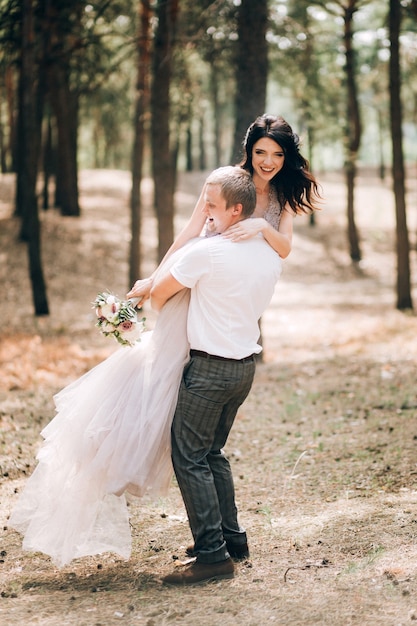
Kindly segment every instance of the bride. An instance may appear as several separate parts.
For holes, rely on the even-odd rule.
[[[75,558],[107,552],[113,552],[128,560],[131,552],[131,536],[125,492],[138,497],[165,495],[171,482],[170,429],[183,368],[189,357],[186,329],[189,291],[183,290],[167,302],[158,317],[154,330],[142,334],[141,341],[131,348],[122,347],[101,363],[55,395],[56,415],[41,433],[44,442],[37,456],[38,464],[28,481],[10,517],[9,526],[23,534],[23,550],[47,553],[60,568]],[[265,115],[256,119],[248,129],[244,142],[245,158],[241,166],[251,172],[257,193],[257,204],[253,218],[239,223],[224,235],[237,242],[261,234],[281,257],[285,258],[291,250],[293,219],[296,214],[314,210],[318,192],[318,186],[298,148],[298,138],[283,118]],[[147,299],[155,276],[169,267],[200,236],[213,236],[210,223],[205,224],[203,189],[190,220],[169,250],[161,264],[150,278],[137,281],[126,297],[136,298],[139,306]]]

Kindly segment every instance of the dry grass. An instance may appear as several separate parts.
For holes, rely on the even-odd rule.
[[[62,220],[54,211],[43,216],[43,249],[52,315],[36,320],[32,315],[24,245],[15,242],[19,226],[10,216],[10,184],[4,177],[0,193],[0,279],[5,297],[0,346],[0,423],[1,427],[0,484],[0,625],[105,626],[116,624],[156,626],[175,624],[190,626],[257,626],[261,624],[345,626],[358,623],[368,626],[411,624],[416,621],[417,519],[417,404],[415,374],[417,348],[416,317],[395,311],[392,198],[387,185],[367,177],[358,190],[358,220],[363,239],[364,261],[358,269],[351,266],[345,246],[343,185],[337,177],[323,177],[327,206],[312,229],[304,219],[297,220],[294,248],[263,324],[265,362],[259,366],[252,393],[241,410],[227,445],[235,476],[241,520],[250,536],[251,560],[237,565],[237,576],[231,581],[188,589],[162,588],[158,578],[183,558],[190,536],[181,500],[175,484],[166,500],[151,504],[132,499],[130,504],[134,550],[128,563],[109,555],[79,560],[58,571],[44,555],[21,553],[19,535],[7,529],[7,517],[27,476],[32,470],[41,427],[53,417],[52,394],[117,348],[96,331],[89,302],[105,287],[123,295],[127,289],[128,176],[119,172],[84,172],[81,179],[83,218]],[[177,202],[182,209],[179,220],[189,213],[203,177],[199,175],[183,176]],[[154,267],[155,222],[148,210],[145,239],[147,271]],[[416,189],[410,189],[410,204],[415,201]]]

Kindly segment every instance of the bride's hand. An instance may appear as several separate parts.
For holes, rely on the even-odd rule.
[[[234,242],[245,240],[255,236],[262,231],[265,225],[265,220],[262,218],[250,218],[243,220],[230,227],[224,232],[222,236]]]
[[[137,280],[131,290],[127,294],[127,298],[131,300],[137,300],[137,304],[135,301],[135,307],[141,307],[145,301],[150,298],[150,292],[152,285],[152,278],[143,279]]]

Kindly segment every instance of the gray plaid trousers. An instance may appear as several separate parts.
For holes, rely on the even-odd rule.
[[[199,561],[209,563],[221,561],[228,557],[226,541],[236,544],[246,543],[246,533],[238,524],[233,478],[229,462],[222,450],[227,439],[239,407],[243,403],[251,388],[255,371],[255,359],[244,362],[231,360],[212,360],[195,355],[185,367],[172,426],[172,459],[175,473],[184,502]]]

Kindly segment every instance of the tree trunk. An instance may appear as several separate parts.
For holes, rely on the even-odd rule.
[[[313,126],[311,122],[311,118],[310,113],[307,108],[306,118],[307,116],[307,127],[308,149],[308,159],[311,171],[314,169],[314,160],[313,158],[314,154],[314,150],[315,136]],[[310,226],[314,227],[316,223],[316,213],[314,210],[309,217],[309,222]]]
[[[12,66],[7,66],[5,73],[6,96],[7,100],[7,111],[9,131],[9,144],[7,150],[9,154],[11,162],[11,172],[17,172],[17,134],[15,110],[15,98],[16,94],[15,83],[15,72]]]
[[[357,154],[360,146],[361,132],[361,126],[355,74],[355,57],[352,44],[353,36],[353,16],[357,8],[357,0],[349,0],[348,5],[344,7],[344,38],[346,61],[345,68],[347,87],[347,155],[345,167],[347,194],[347,205],[348,237],[351,259],[356,262],[361,260],[361,252],[358,232],[356,227],[354,209],[355,204],[354,199]]]
[[[402,139],[402,118],[400,48],[399,39],[401,20],[401,7],[400,0],[390,0],[389,7],[390,52],[389,75],[390,99],[390,115],[393,158],[393,188],[395,199],[396,221],[397,286],[397,308],[400,310],[413,309],[410,281],[409,240],[407,225],[405,193],[405,178]]]
[[[268,70],[268,61],[266,36],[268,17],[268,0],[242,0],[238,12],[238,36],[236,65],[235,128],[234,141],[231,162],[236,163],[242,159],[242,142],[248,126],[256,117],[265,113]]]
[[[199,169],[202,171],[206,170],[207,166],[207,162],[205,146],[204,137],[204,120],[202,114],[198,121],[199,125],[199,131],[198,135],[199,139]]]
[[[78,94],[70,90],[69,79],[69,73],[65,66],[55,63],[50,69],[50,78],[49,82],[51,102],[56,120],[57,132],[57,179],[56,202],[64,216],[80,216],[78,184],[77,159],[78,102]]]
[[[187,125],[186,132],[186,172],[193,172],[193,160],[192,139],[191,116],[191,110],[190,113],[190,120]]]
[[[173,170],[173,159],[170,141],[170,93],[171,69],[174,40],[174,34],[178,10],[178,0],[158,0],[156,7],[156,13],[158,21],[154,39],[153,68],[153,80],[151,92],[152,132],[152,162],[154,185],[154,199],[155,209],[158,221],[158,262],[162,259],[174,239],[174,196],[175,174]]]
[[[45,28],[49,33],[48,62],[48,82],[49,100],[56,123],[56,197],[55,204],[60,207],[62,215],[75,216],[80,216],[78,185],[77,156],[77,142],[79,95],[78,88],[70,83],[72,56],[76,47],[76,41],[81,28],[80,24],[86,5],[80,0],[74,0],[70,3],[61,3],[54,0],[47,0],[47,10]]]
[[[210,91],[213,107],[214,137],[215,159],[215,167],[219,167],[222,163],[222,152],[221,145],[222,135],[221,131],[222,127],[222,123],[221,108],[219,100],[218,73],[214,59],[213,62],[210,66]]]
[[[141,246],[140,242],[141,232],[141,186],[143,166],[143,158],[145,138],[145,120],[149,107],[150,94],[149,89],[150,65],[150,32],[151,10],[149,0],[141,0],[139,4],[139,16],[137,45],[138,61],[138,70],[136,100],[134,123],[135,133],[132,160],[132,185],[130,206],[131,210],[131,237],[129,261],[129,285],[133,285],[135,281],[141,274]]]
[[[36,63],[36,50],[33,0],[22,0],[22,48],[20,86],[19,94],[22,99],[19,110],[22,117],[20,138],[22,142],[20,149],[21,153],[18,176],[21,180],[20,191],[20,197],[23,221],[25,225],[24,230],[28,243],[29,266],[33,300],[36,316],[47,315],[49,312],[41,259],[40,227],[36,191],[36,187],[38,167],[38,157],[41,141],[41,131],[42,105],[44,93],[44,86],[43,81],[44,69],[41,65]]]
[[[54,158],[52,122],[50,112],[48,109],[45,122],[46,129],[45,130],[45,136],[43,150],[43,209],[46,210],[49,208],[49,183],[54,173]]]
[[[4,128],[1,118],[0,120],[0,170],[2,174],[6,173],[7,171],[7,163],[5,146],[4,135]]]
[[[15,185],[16,185],[15,194],[15,201],[14,216],[23,217],[23,207],[25,196],[22,188],[24,184],[23,175],[24,163],[23,165],[24,148],[26,140],[25,133],[25,114],[24,110],[25,98],[24,92],[27,88],[24,78],[23,66],[25,51],[23,48],[24,42],[22,41],[21,57],[20,61],[21,65],[20,72],[18,77],[17,96],[17,109],[16,132],[16,149],[14,165],[16,174]],[[22,219],[20,230],[20,238],[23,242],[28,240],[28,233],[25,232],[26,224]]]
[[[380,162],[379,163],[379,176],[382,181],[386,180],[385,179],[385,169],[384,151],[383,147],[384,141],[383,142],[384,134],[383,124],[382,117],[382,113],[380,109],[377,110],[378,126],[379,153]]]

